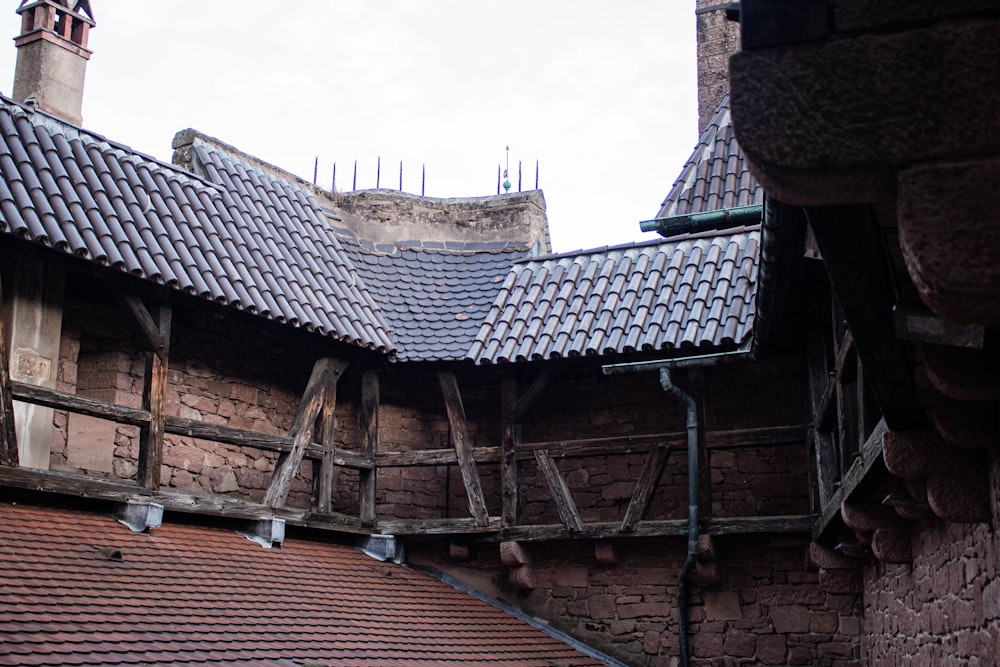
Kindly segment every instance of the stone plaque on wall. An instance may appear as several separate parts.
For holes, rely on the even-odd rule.
[[[66,449],[67,462],[70,467],[91,471],[97,471],[111,473],[115,443],[116,424],[109,421],[84,415],[70,413],[68,420],[68,434]]]

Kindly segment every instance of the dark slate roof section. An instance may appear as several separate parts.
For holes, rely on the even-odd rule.
[[[692,155],[688,160],[663,203],[656,217],[666,218],[758,204],[762,204],[764,192],[749,170],[747,163],[734,135],[727,94],[723,99],[702,135]]]
[[[377,244],[355,238],[347,230],[340,230],[342,243],[362,279],[368,286],[388,323],[397,346],[397,360],[402,361],[450,361],[463,360],[514,262],[529,255],[531,248],[529,243],[408,242],[396,244]]]
[[[268,295],[288,322],[330,333],[348,342],[384,350],[395,350],[395,344],[365,285],[360,279],[314,198],[296,185],[270,175],[244,161],[197,138],[193,150],[193,168],[233,198],[243,213],[239,232],[245,245],[238,248],[237,261],[244,260],[243,266],[236,265],[238,275],[259,288],[252,296],[266,299]]]
[[[686,238],[627,245],[580,253],[556,255],[517,263],[505,282],[467,357],[480,364],[659,351],[698,352],[738,345],[751,333],[758,262],[759,231],[755,228],[742,228],[725,234],[693,235]]]
[[[8,234],[212,301],[370,349],[391,351],[394,345],[374,307],[363,291],[357,289],[335,237],[313,213],[307,199],[293,188],[262,182],[258,199],[245,195],[237,201],[224,189],[40,112],[28,110],[0,97],[0,233]]]

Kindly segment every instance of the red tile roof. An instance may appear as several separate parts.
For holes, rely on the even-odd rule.
[[[349,547],[304,539],[287,539],[281,548],[265,549],[232,531],[214,527],[166,523],[149,533],[134,533],[112,519],[92,513],[4,502],[0,507],[0,665],[148,665],[152,664],[255,665],[536,665],[599,665],[604,664],[490,605],[425,574],[403,566],[379,562]],[[109,560],[100,550],[106,546],[120,551],[123,561]]]

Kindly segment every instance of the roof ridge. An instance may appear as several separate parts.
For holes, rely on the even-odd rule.
[[[658,238],[647,241],[640,241],[611,246],[603,246],[590,249],[583,249],[524,258],[516,261],[517,264],[536,261],[543,261],[588,255],[596,255],[633,248],[643,248],[706,238],[719,238],[752,232],[760,229],[760,224],[754,224],[727,228],[723,230],[709,230],[666,237],[659,236]]]
[[[6,108],[14,118],[24,116],[33,126],[43,128],[51,134],[60,134],[70,141],[77,140],[93,143],[100,147],[110,149],[130,158],[133,163],[137,160],[154,164],[175,174],[180,177],[190,179],[208,187],[217,192],[221,192],[221,187],[171,162],[167,162],[122,143],[114,141],[97,132],[83,128],[39,108],[14,101],[10,98],[0,94],[0,108]]]

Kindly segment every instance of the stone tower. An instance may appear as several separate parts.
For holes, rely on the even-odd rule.
[[[697,52],[699,122],[699,134],[704,130],[722,99],[729,89],[729,57],[740,50],[740,27],[738,22],[729,18],[737,16],[739,3],[716,0],[696,0]]]
[[[86,66],[92,53],[87,47],[89,31],[95,24],[88,0],[23,0],[16,12],[22,17],[21,34],[14,39],[18,51],[13,90],[13,97],[18,103],[34,98],[39,108],[77,125],[82,123],[82,103]]]

